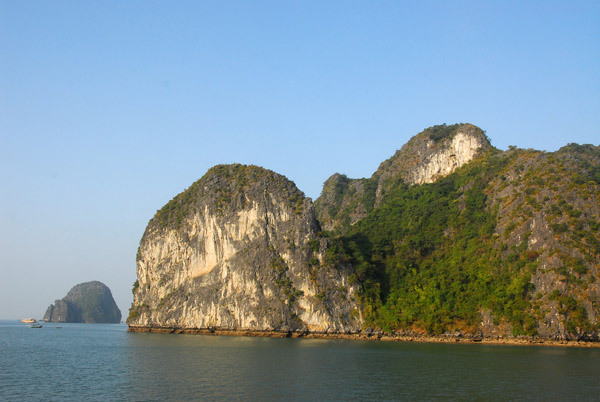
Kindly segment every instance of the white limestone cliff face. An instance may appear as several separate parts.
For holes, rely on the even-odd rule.
[[[378,186],[376,194],[376,206],[381,201],[385,193],[389,188],[395,177],[400,177],[406,184],[418,184],[431,183],[453,172],[460,167],[469,162],[482,150],[490,147],[489,141],[481,129],[470,124],[459,124],[449,136],[436,139],[432,134],[435,127],[428,129],[412,138],[399,150],[395,153],[393,157],[382,163],[374,175],[378,178]],[[451,132],[451,127],[447,127],[448,131]]]
[[[426,149],[423,153],[423,159],[421,163],[416,166],[414,170],[407,172],[406,181],[411,184],[416,184],[431,183],[438,179],[451,173],[455,170],[473,159],[479,150],[485,145],[482,138],[459,130],[446,146],[438,146],[434,141],[430,140],[426,142]]]
[[[361,320],[356,297],[357,287],[348,283],[349,268],[323,264],[323,253],[327,245],[325,239],[318,239],[318,224],[315,220],[311,201],[303,196],[290,203],[297,191],[291,182],[285,182],[288,188],[274,189],[266,180],[248,184],[238,199],[233,199],[226,209],[217,208],[210,196],[221,190],[208,184],[195,198],[195,207],[176,226],[149,224],[140,244],[137,265],[138,282],[134,294],[134,302],[128,322],[130,326],[141,326],[179,328],[212,328],[236,330],[275,331],[348,332],[361,330]],[[201,180],[232,183],[229,176],[225,180],[215,179],[210,173]],[[233,165],[232,170],[245,169],[240,165]],[[255,173],[255,167],[247,167]]]

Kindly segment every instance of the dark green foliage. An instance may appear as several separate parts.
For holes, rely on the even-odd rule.
[[[329,247],[325,250],[323,258],[323,264],[328,267],[334,267],[340,264],[345,263],[349,261],[349,257],[347,256],[342,238],[335,238],[330,241]]]
[[[559,224],[552,224],[552,228],[554,232],[558,234],[567,232],[569,229],[568,225],[565,223],[561,223]]]
[[[339,228],[348,228],[351,224],[351,214],[362,207],[367,213],[372,211],[374,207],[378,185],[378,178],[376,175],[368,179],[361,179],[351,180],[347,176],[336,174],[326,182],[324,190],[331,198],[326,210],[327,215],[339,223]]]
[[[313,239],[308,242],[308,243],[310,250],[314,252],[318,252],[320,247],[319,240],[317,239]]]
[[[598,147],[588,144],[581,145],[572,143],[560,148],[559,153],[568,154],[578,160],[578,161],[582,168],[581,172],[576,174],[573,181],[577,184],[583,184],[588,182],[592,182],[596,184],[600,184],[600,165],[598,161],[600,154]]]
[[[362,199],[360,200],[365,207],[366,211],[370,212],[373,210],[376,198],[376,193],[378,186],[378,176],[373,177],[368,179],[363,179],[364,189],[364,193]]]
[[[290,305],[294,303],[299,296],[303,295],[303,292],[296,289],[293,285],[288,275],[289,268],[281,257],[278,256],[271,259],[270,265],[276,271],[275,283],[278,288],[282,290],[283,293],[286,297]]]
[[[437,125],[426,129],[425,132],[429,137],[429,138],[435,142],[439,142],[446,138],[448,138],[454,135],[461,124],[456,124],[448,126],[445,124],[441,125]]]
[[[592,330],[592,326],[587,317],[584,307],[571,296],[564,295],[557,291],[555,291],[550,295],[550,299],[557,302],[559,313],[566,316],[565,329],[570,333],[576,334],[583,332],[588,332]]]
[[[345,175],[337,175],[332,178],[333,182],[332,189],[333,201],[329,207],[328,212],[330,216],[335,216],[339,212],[344,196],[347,192],[349,188],[350,179]]]
[[[584,261],[580,259],[579,259],[577,260],[576,260],[572,268],[574,272],[580,275],[586,274],[588,271],[588,267],[586,266]]]
[[[432,184],[409,186],[397,177],[387,178],[385,192],[377,207],[367,210],[367,216],[352,225],[341,224],[341,236],[335,239],[335,251],[326,250],[324,261],[328,263],[349,261],[355,270],[350,280],[360,285],[360,300],[366,325],[390,331],[397,329],[421,329],[433,335],[457,329],[469,331],[478,328],[482,310],[489,310],[497,323],[511,323],[513,335],[535,335],[540,321],[549,312],[548,299],[558,302],[565,327],[571,334],[589,333],[593,328],[583,306],[584,300],[589,300],[589,284],[595,283],[594,265],[600,252],[599,223],[595,216],[600,174],[600,147],[570,144],[554,154],[513,148],[505,154],[493,149],[484,150],[477,159]],[[554,257],[561,261],[555,271],[567,289],[563,295],[557,291],[545,296],[543,292],[533,299],[532,274]],[[541,218],[554,233],[556,242],[566,249],[577,250],[581,258],[560,252],[552,243],[540,244],[540,227],[536,228],[536,246],[532,249],[528,244],[534,225]],[[424,131],[435,143],[453,135],[457,127],[442,125]],[[343,221],[345,212],[340,210],[335,218]],[[373,205],[365,201],[368,190],[361,200],[365,206]],[[363,182],[366,190],[370,183]],[[375,174],[371,180],[379,180]]]
[[[496,216],[487,206],[486,186],[508,162],[491,151],[486,158],[432,184],[409,186],[401,183],[389,192],[384,202],[364,219],[353,226],[342,239],[346,256],[355,268],[354,279],[361,284],[361,300],[367,324],[390,330],[402,328],[420,327],[433,334],[441,333],[459,325],[463,328],[474,328],[478,323],[480,310],[484,308],[513,324],[514,334],[535,334],[535,321],[528,311],[528,292],[531,288],[530,279],[537,256],[527,252],[526,247],[517,248],[512,254],[511,261],[503,262],[493,234],[496,226]]]

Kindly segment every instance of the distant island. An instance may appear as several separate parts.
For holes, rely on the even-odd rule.
[[[48,322],[71,323],[119,323],[121,319],[121,313],[116,304],[109,288],[101,282],[97,281],[92,281],[79,284],[73,287],[64,298],[57,300],[48,307],[44,316],[44,321]]]
[[[321,195],[314,203],[284,176],[260,167],[235,164],[216,166],[159,210],[149,222],[137,252],[137,279],[133,287],[134,301],[127,320],[130,331],[217,333],[280,336],[374,337],[380,339],[518,340],[524,342],[599,341],[600,331],[600,146],[570,144],[553,153],[512,147],[504,152],[493,147],[483,130],[470,124],[443,125],[429,127],[414,137],[376,170],[370,178],[352,179],[337,172],[326,181]]]

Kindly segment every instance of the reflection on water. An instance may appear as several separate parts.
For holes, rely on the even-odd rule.
[[[338,340],[256,338],[126,333],[124,325],[97,325],[65,324],[60,331],[47,325],[39,331],[13,323],[0,322],[0,400],[9,400],[271,400],[573,400],[596,400],[599,394],[600,350],[548,347],[398,343]]]

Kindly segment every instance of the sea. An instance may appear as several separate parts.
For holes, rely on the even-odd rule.
[[[600,400],[600,348],[583,348],[474,344],[450,344],[283,338],[266,338],[199,335],[128,333],[125,324],[65,324],[45,323],[38,330],[17,321],[0,321],[0,401],[196,401],[245,400],[268,401],[594,401]]]

